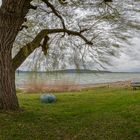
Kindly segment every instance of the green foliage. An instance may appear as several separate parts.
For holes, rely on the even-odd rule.
[[[75,92],[65,93],[56,94],[58,101],[54,104],[44,104],[40,103],[39,98],[40,94],[28,94],[18,93],[19,100],[21,105],[26,111],[22,113],[10,113],[0,114],[0,140],[26,140],[24,139],[32,140],[67,140],[71,139],[72,140],[115,140],[138,140],[140,136],[140,91],[138,90],[134,91],[130,89],[122,89],[100,88],[96,88],[96,89],[79,92]]]

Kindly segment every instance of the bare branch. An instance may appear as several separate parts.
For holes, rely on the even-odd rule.
[[[35,10],[37,9],[37,6],[31,5],[31,3],[29,8]]]
[[[65,23],[63,18],[55,8],[48,0],[42,0],[43,2],[47,4],[47,6],[51,8],[52,12],[61,20],[63,28],[65,29],[66,27],[65,28]]]
[[[94,44],[85,37],[81,34],[81,32],[74,31],[65,29],[45,29],[41,31],[40,31],[36,37],[35,36],[34,40],[23,47],[22,48],[18,53],[13,59],[13,66],[15,70],[23,63],[26,59],[36,48],[40,47],[40,42],[41,44],[42,39],[46,38],[44,43],[47,44],[48,39],[49,40],[48,36],[49,34],[60,33],[68,33],[66,34],[71,35],[79,37],[84,40],[86,44],[90,45]]]

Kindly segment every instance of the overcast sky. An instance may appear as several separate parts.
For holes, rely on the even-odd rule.
[[[123,48],[121,49],[120,56],[117,58],[113,58],[112,61],[114,65],[115,66],[108,66],[108,69],[112,71],[126,71],[133,72],[131,71],[136,72],[140,72],[140,37],[138,38],[139,37],[135,38],[135,36],[133,40],[132,38],[133,45],[129,46],[130,47]],[[0,1],[0,6],[1,4],[1,0]]]
[[[120,53],[120,57],[116,58],[113,59],[114,66],[108,68],[111,70],[116,71],[127,71],[132,72],[132,71],[136,72],[140,72],[140,38],[134,38],[132,41],[134,44],[125,48],[120,49],[123,51],[121,52]]]
[[[140,72],[140,38],[134,38],[132,39],[133,45],[127,46],[123,47],[125,48],[120,48],[120,55],[117,57],[113,57],[112,56],[111,61],[113,65],[114,66],[106,66],[107,70],[117,72]],[[26,67],[27,69],[26,65],[25,67],[26,63],[24,63],[25,65],[21,65],[23,66],[19,69],[22,70],[27,70]],[[67,67],[70,68],[74,68],[72,67]]]

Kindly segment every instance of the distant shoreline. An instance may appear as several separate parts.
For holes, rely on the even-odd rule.
[[[78,84],[80,85],[76,84],[62,85],[57,84],[59,85],[37,85],[39,86],[32,84],[27,84],[22,87],[18,87],[18,89],[19,89],[26,93],[39,93],[50,92],[54,93],[65,92],[78,91],[85,90],[100,88],[104,87],[109,88],[131,88],[131,82],[130,80],[128,81],[123,81],[111,82],[105,83],[89,84]]]
[[[110,71],[100,71],[96,70],[82,69],[76,70],[78,69],[64,69],[66,70],[61,70],[47,71],[27,71],[17,70],[16,73],[113,73]]]
[[[123,81],[119,81],[113,82],[101,83],[91,84],[83,85],[79,85],[81,86],[89,88],[92,87],[90,88],[94,87],[92,88],[97,87],[109,87],[122,88],[127,88],[131,86],[131,80],[125,80]]]
[[[59,74],[65,73],[63,74],[67,74],[71,73],[69,74],[74,73],[78,73],[76,74],[83,73],[90,73],[94,74],[95,73],[96,74],[97,73],[101,74],[99,73],[103,74],[101,73],[119,73],[117,74],[122,73],[126,74],[124,73],[128,74],[131,73],[129,74],[134,73],[140,73],[140,72],[117,72],[107,71],[103,71],[89,70],[75,70],[69,71],[71,70],[65,70],[51,71],[24,71],[18,70],[20,71],[17,70],[16,72],[17,74],[20,73],[18,74],[23,73],[30,73],[34,74],[34,73],[36,74],[40,73],[38,74],[43,73],[41,74],[45,73],[50,74],[59,73],[57,74],[61,73]]]

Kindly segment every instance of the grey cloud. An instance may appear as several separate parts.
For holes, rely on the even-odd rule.
[[[118,58],[114,58],[112,62],[114,65],[113,67],[109,67],[107,68],[113,71],[129,71],[127,72],[136,71],[136,72],[140,71],[140,38],[134,38],[132,43],[134,44],[130,46],[125,47],[127,48],[122,48],[122,49],[120,53],[120,57]]]

